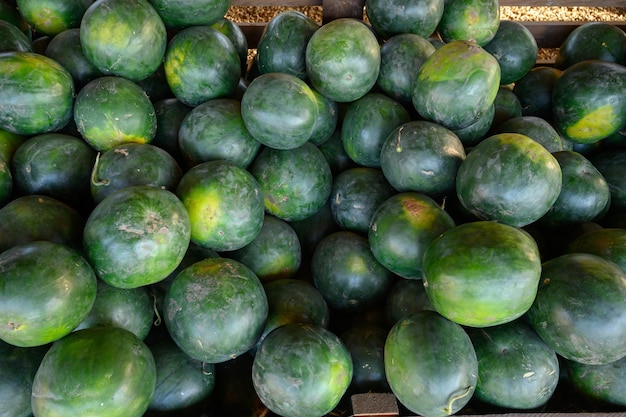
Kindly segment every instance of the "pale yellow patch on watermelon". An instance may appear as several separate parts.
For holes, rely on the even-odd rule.
[[[614,107],[608,105],[600,107],[589,113],[570,126],[565,129],[565,133],[571,140],[584,143],[593,143],[614,133],[615,129],[615,121],[617,117],[614,111]]]

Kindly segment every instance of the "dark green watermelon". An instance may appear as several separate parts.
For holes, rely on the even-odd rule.
[[[128,330],[110,326],[104,326],[77,331],[54,343],[43,359],[34,378],[32,394],[33,414],[39,416],[65,416],[78,413],[82,415],[105,415],[109,417],[140,417],[147,409],[155,390],[156,370],[154,358],[147,345]]]
[[[432,311],[425,310],[407,316],[397,322],[388,333],[384,348],[384,359],[386,376],[392,391],[403,405],[413,412],[424,416],[441,417],[454,414],[461,410],[473,396],[478,376],[478,364],[476,354],[470,338],[461,326]]]
[[[389,392],[391,391],[386,378],[384,360],[384,347],[388,332],[387,328],[374,325],[364,325],[356,324],[338,335],[349,351],[353,362],[353,377],[348,392],[352,394],[374,392],[372,393]]]
[[[148,346],[155,360],[156,370],[156,381],[155,390],[147,412],[147,416],[163,416],[173,413],[180,417],[198,415],[212,393],[216,383],[215,365],[201,362],[190,357],[179,348],[168,336]]]
[[[513,118],[517,118],[522,116],[522,106],[520,101],[513,91],[510,86],[501,86],[499,87],[494,103],[494,116],[492,122],[492,128],[496,129],[503,123]]]
[[[21,194],[37,194],[50,196],[79,209],[92,207],[89,185],[91,173],[96,157],[96,151],[83,140],[77,137],[60,133],[49,133],[31,137],[17,148],[12,159],[12,171],[15,183],[16,191]]]
[[[238,261],[249,267],[259,278],[264,283],[278,279],[289,278],[295,275],[301,266],[302,252],[298,236],[289,223],[272,215],[266,214],[264,218],[262,228],[255,238],[247,245],[237,250],[226,252],[221,252],[221,255]]]
[[[350,231],[339,231],[324,237],[315,248],[311,261],[311,272],[314,285],[324,297],[330,307],[339,310],[362,310],[382,300],[386,294],[393,280],[393,274],[375,258],[370,249],[368,239],[363,236]]]
[[[626,125],[626,69],[624,65],[612,62],[597,60],[586,60],[573,65],[564,70],[555,82],[552,94],[552,114],[555,127],[559,133],[572,142],[583,144],[592,144],[615,133]]]
[[[539,65],[531,69],[520,79],[514,84],[513,91],[520,101],[523,116],[536,116],[548,121],[552,121],[552,91],[555,83],[563,71],[551,66],[545,66]]]
[[[250,172],[259,183],[266,212],[284,220],[291,221],[301,220],[316,213],[326,202],[332,189],[332,175],[329,164],[319,149],[310,142],[306,142],[302,145],[292,149],[275,149],[268,147],[263,148],[249,168]]]
[[[91,172],[90,193],[94,201],[98,203],[117,190],[131,186],[140,185],[148,185],[167,190],[174,191],[183,175],[183,171],[176,160],[165,150],[148,143],[126,143],[114,147],[100,154]]]
[[[401,319],[410,314],[423,310],[435,310],[427,295],[422,280],[404,279],[397,279],[388,291],[385,301],[385,310],[388,324],[392,326]]]
[[[423,280],[427,295],[435,309],[446,318],[466,326],[483,327],[507,323],[522,316],[531,306],[537,292],[541,271],[541,260],[537,243],[530,235],[521,229],[493,221],[475,221],[462,224],[444,232],[429,245],[423,256]]]
[[[411,120],[411,116],[402,103],[381,93],[371,92],[349,104],[342,119],[341,130],[341,138],[346,154],[355,162],[361,166],[379,168],[381,149],[388,135],[399,126]]]
[[[323,95],[316,90],[312,89],[313,94],[316,99],[318,107],[318,115],[311,135],[308,140],[315,145],[318,146],[326,142],[339,127],[339,113],[340,111],[338,103]]]
[[[252,136],[262,144],[274,149],[292,149],[303,145],[312,135],[318,116],[318,102],[309,85],[297,76],[286,73],[273,72],[260,75],[253,80],[245,91],[241,100],[241,115],[246,128]]]
[[[257,47],[256,65],[260,74],[275,72],[287,73],[304,80],[307,76],[305,57],[307,45],[311,37],[319,27],[318,23],[299,10],[285,10],[272,18],[264,28],[259,40]]]
[[[130,143],[148,143],[152,141],[156,133],[156,117],[152,103],[144,91],[135,83],[126,78],[118,76],[105,76],[94,79],[81,89],[76,98],[74,108],[74,121],[78,130],[85,141],[98,151],[103,152],[121,144]]]
[[[87,315],[95,302],[96,294],[96,281],[94,271],[82,254],[63,244],[44,241],[36,241],[12,247],[0,254],[0,273],[2,277],[0,284],[0,297],[2,301],[0,309],[0,339],[16,346],[30,347],[44,345],[57,340],[69,334]]]
[[[587,253],[599,256],[618,265],[622,270],[626,271],[626,228],[614,227],[606,227],[588,231],[578,236],[568,244],[567,251],[573,253]]]
[[[499,124],[495,130],[498,133],[518,133],[529,137],[544,146],[551,153],[563,151],[564,147],[562,138],[550,123],[546,120],[537,116],[517,116],[509,119]]]
[[[0,20],[0,52],[18,51],[23,52],[32,52],[33,50],[31,40],[22,30],[13,24],[4,20]]]
[[[433,35],[444,13],[445,0],[430,0],[426,1],[416,0],[388,1],[390,0],[365,0],[365,11],[374,31],[380,36],[386,39],[398,34],[414,34],[426,38]]]
[[[142,340],[146,339],[152,327],[154,314],[153,298],[145,287],[126,289],[114,287],[98,279],[96,298],[93,306],[86,318],[73,330],[77,330],[99,326],[115,326],[123,328],[130,331]]]
[[[93,2],[92,0],[71,0],[59,2],[52,0],[15,0],[20,14],[31,26],[34,30],[45,35],[53,36],[65,30],[72,28],[77,28],[80,26],[82,17],[88,8]]]
[[[544,406],[552,397],[560,380],[560,363],[554,350],[544,343],[529,325],[519,319],[502,325],[479,328],[468,328],[467,330],[475,349],[478,361],[478,379],[474,397],[484,403],[507,410],[533,410]]]
[[[529,320],[538,335],[561,356],[567,359],[590,365],[604,365],[626,356],[626,328],[623,324],[626,319],[626,273],[614,263],[596,255],[584,253],[570,253],[549,260],[543,263],[540,284],[536,298],[528,313]]]
[[[626,375],[626,357],[604,365],[589,365],[574,361],[566,361],[567,374],[573,387],[586,398],[594,400],[599,407],[603,406],[612,409],[616,406],[622,408],[626,406],[626,391],[623,382]]]
[[[500,8],[498,0],[446,0],[443,14],[437,27],[437,31],[442,40],[447,43],[457,40],[464,40],[474,42],[483,47],[494,38],[500,25]]]
[[[500,84],[500,68],[497,60],[490,54],[473,41],[458,40],[449,42],[433,52],[418,70],[412,93],[412,103],[416,110],[424,119],[438,123],[450,129],[458,129],[466,127],[477,121],[494,103]]]
[[[593,22],[585,22],[571,31],[557,50],[554,64],[556,68],[563,70],[579,62],[587,60],[599,60],[621,64],[626,63],[626,33],[621,29],[612,23],[599,21]]]
[[[189,356],[202,362],[215,363],[225,362],[245,353],[253,347],[262,334],[268,314],[268,301],[261,282],[251,270],[240,262],[230,259],[217,257],[201,260],[182,270],[174,279],[165,298],[165,325],[176,344]]]
[[[164,69],[167,83],[176,97],[186,105],[195,106],[210,99],[225,97],[234,92],[240,80],[242,73],[242,67],[237,50],[228,37],[218,30],[208,26],[191,26],[183,29],[174,36],[169,43],[164,57]]]
[[[147,0],[99,0],[92,3],[83,15],[80,25],[80,35],[81,43],[85,57],[90,62],[104,74],[123,77],[132,81],[140,81],[154,73],[161,64],[167,47],[167,35],[165,26],[159,15]]]
[[[14,186],[13,181],[13,176],[9,164],[5,161],[3,157],[0,157],[0,208],[6,204],[13,196],[13,190]]]
[[[170,155],[176,159],[181,167],[186,167],[183,160],[179,144],[178,134],[183,120],[192,109],[192,107],[186,105],[176,98],[164,98],[153,103],[157,121],[157,129],[153,140],[151,144],[159,147],[167,151]]]
[[[40,195],[27,195],[12,199],[4,207],[0,208],[0,252],[21,244],[40,240],[61,243],[78,250],[82,250],[82,238],[85,219],[76,209],[63,202],[51,197]]]
[[[458,170],[456,181],[456,193],[462,206],[478,217],[487,220],[496,220],[514,226],[524,226],[536,221],[548,211],[557,199],[561,189],[562,173],[558,162],[546,148],[525,135],[514,133],[502,133],[493,135],[483,140],[470,151]]]
[[[173,192],[153,186],[138,185],[119,189],[102,200],[89,215],[84,228],[83,241],[84,250],[98,277],[110,285],[120,288],[134,288],[151,284],[165,279],[180,263],[190,242],[191,228],[189,215],[184,205]]]
[[[626,211],[626,177],[625,173],[626,165],[626,149],[606,149],[588,156],[588,158],[605,179],[609,185],[611,197],[611,203],[610,212],[619,212]]]
[[[166,25],[171,28],[182,28],[190,26],[205,25],[211,25],[224,17],[230,5],[230,1],[224,0],[203,0],[199,1],[195,0],[150,0],[150,2],[159,14]]]
[[[379,74],[376,85],[385,94],[399,101],[407,103],[411,103],[413,86],[416,76],[416,72],[427,58],[435,51],[435,48],[425,37],[410,33],[403,33],[392,36],[381,45],[381,62]]]
[[[307,75],[313,87],[322,94],[333,100],[341,103],[354,101],[362,97],[371,90],[375,84],[379,74],[381,57],[379,43],[373,32],[363,21],[352,18],[339,18],[323,25],[312,35],[307,45],[305,56],[305,60]]]
[[[244,74],[247,68],[249,47],[248,40],[240,25],[230,18],[222,17],[210,26],[227,36],[227,37],[234,45],[240,59],[242,70],[242,75]]]
[[[191,226],[191,241],[200,246],[218,251],[236,250],[250,243],[258,234],[262,227],[264,216],[263,190],[252,174],[244,169],[224,160],[216,160],[202,163],[186,171],[179,183],[176,190],[176,194],[183,203],[189,215]]]
[[[421,279],[422,273],[422,258],[430,242],[443,232],[455,226],[453,218],[430,197],[420,193],[412,192],[405,192],[395,194],[380,204],[377,210],[373,213],[368,232],[368,239],[371,250],[374,256],[381,264],[394,273],[402,277],[412,279]]]
[[[495,35],[489,42],[484,45],[484,49],[495,57],[500,65],[501,79],[500,83],[503,85],[511,84],[519,80],[531,70],[536,64],[538,53],[538,48],[536,39],[529,29],[520,22],[512,20],[501,20]]]
[[[395,129],[386,137],[380,152],[380,163],[383,174],[396,191],[403,192],[410,191],[417,192],[432,196],[441,196],[454,192],[457,172],[466,155],[464,145],[454,132],[438,124],[422,120],[406,122]]]
[[[23,135],[33,135],[56,131],[66,126],[71,121],[74,99],[74,82],[70,73],[57,62],[43,55],[32,52],[13,52],[0,53],[0,127],[10,132]]]
[[[47,45],[44,54],[61,64],[71,74],[77,88],[80,89],[89,82],[98,77],[103,75],[101,71],[90,62],[85,56],[82,47],[79,28],[72,28],[63,31],[53,37]]]
[[[366,235],[369,228],[372,216],[380,204],[397,192],[389,183],[380,169],[368,167],[353,167],[340,172],[334,179],[329,201],[334,221],[343,229]]]
[[[257,350],[252,367],[253,386],[261,401],[273,412],[286,417],[319,417],[331,412],[337,405],[348,388],[353,375],[353,365],[349,351],[339,337],[321,326],[301,323],[290,323],[277,328],[266,337]]]

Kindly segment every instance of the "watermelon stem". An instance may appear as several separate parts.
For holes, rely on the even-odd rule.
[[[453,403],[456,401],[461,399],[465,397],[471,393],[473,388],[470,384],[462,393],[455,395],[453,395],[450,399],[447,406],[443,411],[449,415],[453,414]]]
[[[156,318],[154,322],[154,326],[159,326],[162,322],[162,320],[157,307],[157,298],[155,293],[154,292],[150,292],[151,297],[152,295],[153,301],[153,308]]]
[[[91,183],[95,186],[108,186],[110,182],[111,181],[107,178],[101,180],[97,180],[96,178],[99,164],[100,153],[99,151],[96,155],[96,160],[95,158],[94,166],[91,172]]]

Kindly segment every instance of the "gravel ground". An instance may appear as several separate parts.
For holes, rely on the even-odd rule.
[[[537,7],[519,6],[513,7],[501,6],[501,19],[524,21],[626,21],[626,8],[596,7]],[[320,23],[322,19],[322,8],[318,6],[306,7],[244,7],[232,6],[227,13],[226,17],[236,22],[267,22],[284,10],[293,9],[299,10]],[[544,48],[539,51],[538,61],[553,61],[557,49],[548,49]]]

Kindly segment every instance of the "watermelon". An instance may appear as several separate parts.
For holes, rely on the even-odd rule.
[[[398,101],[378,92],[371,92],[349,104],[342,119],[341,130],[341,140],[346,153],[350,158],[360,166],[380,168],[380,155],[383,144],[390,133],[396,128],[404,123],[410,121],[411,117],[407,109]]]
[[[328,235],[321,240],[314,250],[311,261],[311,272],[314,285],[323,296],[330,307],[339,310],[362,310],[382,300],[393,281],[393,274],[376,259],[370,250],[367,238],[354,232],[348,231],[339,231]]]
[[[572,142],[583,144],[592,144],[619,131],[626,123],[626,67],[621,64],[598,60],[588,60],[573,65],[564,70],[555,82],[552,94],[552,112],[555,127],[560,134]]]
[[[0,415],[6,417],[32,417],[31,397],[33,381],[38,367],[49,346],[45,345],[40,347],[19,347],[0,341],[0,372],[3,376],[0,380]]]
[[[159,147],[167,151],[170,155],[176,159],[181,167],[186,167],[181,154],[179,143],[178,134],[183,120],[192,108],[186,105],[176,98],[169,98],[158,100],[153,103],[157,121],[157,129],[153,140],[151,144]]]
[[[511,20],[501,20],[494,37],[489,42],[484,45],[484,49],[495,57],[499,63],[501,75],[501,79],[500,83],[503,85],[514,83],[520,79],[530,71],[536,64],[538,53],[538,49],[537,42],[534,36],[526,26],[519,22]]]
[[[318,107],[318,115],[311,135],[308,140],[310,142],[317,146],[321,145],[327,141],[339,127],[339,104],[318,92],[316,89],[311,89],[316,99]]]
[[[83,140],[77,137],[60,133],[47,133],[32,137],[19,146],[15,151],[12,162],[12,169],[16,190],[22,194],[37,194],[50,196],[79,209],[83,207],[91,208],[91,194],[89,188],[89,181],[92,168],[96,158],[96,152]]]
[[[469,337],[462,327],[433,311],[424,310],[404,317],[395,324],[388,333],[384,347],[384,360],[386,376],[392,391],[400,402],[411,411],[424,416],[441,417],[455,414],[465,406],[473,396],[478,376],[478,363],[475,350]]]
[[[497,60],[475,42],[463,40],[457,40],[449,42],[432,53],[419,69],[413,85],[412,96],[412,102],[415,109],[424,119],[438,123],[450,129],[458,129],[466,127],[475,122],[485,113],[489,111],[495,100],[500,84],[500,68]]]
[[[53,36],[67,29],[79,27],[83,16],[88,8],[94,2],[91,0],[72,0],[60,2],[52,0],[38,1],[40,0],[17,0],[16,3],[20,14],[31,26],[34,30],[45,35]]]
[[[444,13],[445,0],[430,0],[426,1],[414,0],[393,1],[385,0],[365,0],[365,11],[374,31],[383,38],[387,39],[395,35],[402,34],[414,34],[426,38],[430,37],[435,31]]]
[[[37,416],[54,417],[74,415],[106,415],[110,417],[140,417],[147,409],[155,390],[156,370],[154,358],[147,345],[127,330],[111,326],[104,326],[77,331],[53,344],[44,357],[37,371],[33,382],[32,397],[33,414]]]
[[[82,49],[82,44],[80,38],[80,28],[71,28],[63,31],[51,38],[45,49],[44,55],[54,60],[63,66],[71,75],[78,90],[89,82],[98,77],[103,75],[101,71],[96,67],[86,58]]]
[[[514,133],[501,133],[485,138],[469,152],[459,168],[456,179],[456,193],[462,206],[479,218],[487,220],[496,220],[509,225],[520,227],[530,224],[542,217],[552,206],[558,198],[561,189],[562,177],[561,169],[557,161],[548,150],[538,143],[525,135]]]
[[[247,168],[254,159],[262,146],[247,129],[242,116],[241,102],[235,99],[227,98],[217,98],[205,102],[190,110],[180,124],[178,134],[178,146],[187,166],[193,166],[211,160],[223,159],[243,168]]]
[[[611,201],[610,212],[618,212],[625,211],[626,207],[626,176],[624,171],[626,167],[626,149],[606,149],[588,156],[589,160],[603,176],[609,185],[611,197]]]
[[[297,278],[282,278],[264,284],[264,289],[267,297],[269,310],[263,333],[250,351],[253,356],[267,335],[280,326],[290,323],[308,323],[318,325],[325,328],[329,327],[330,313],[329,307],[323,296],[310,282]]]
[[[93,266],[97,276],[108,284],[120,288],[134,288],[151,284],[165,279],[180,263],[190,242],[191,229],[189,216],[183,204],[173,192],[153,186],[137,185],[120,189],[103,199],[88,216],[84,229],[83,244],[86,255]]]
[[[334,221],[343,229],[362,234],[367,234],[372,216],[377,209],[379,205],[396,193],[394,189],[389,183],[380,169],[368,167],[353,167],[345,170],[338,174],[334,179],[330,197],[330,207]]]
[[[81,89],[76,98],[73,113],[77,129],[85,141],[98,151],[103,152],[118,145],[132,142],[141,143],[150,143],[156,134],[156,117],[152,103],[144,91],[135,83],[129,79],[118,76],[102,76],[91,81]]]
[[[251,82],[245,91],[241,100],[241,115],[246,128],[254,138],[267,147],[284,150],[296,148],[304,144],[312,135],[318,116],[318,102],[310,87],[301,79],[292,74],[275,72],[260,75]]]
[[[558,198],[552,206],[540,220],[542,224],[556,226],[589,222],[601,217],[610,202],[610,189],[606,180],[602,175],[586,157],[574,151],[558,151],[552,153],[561,167],[562,175],[562,185]]]
[[[12,196],[14,186],[13,183],[13,176],[9,164],[7,164],[3,157],[0,157],[0,208],[6,204],[10,200]]]
[[[18,51],[23,52],[32,52],[32,47],[31,40],[23,31],[13,24],[4,20],[0,20],[0,52]]]
[[[404,103],[411,103],[413,86],[416,76],[416,72],[424,62],[436,49],[425,37],[412,33],[402,33],[393,36],[386,40],[381,46],[381,62],[379,74],[376,85],[384,93],[390,97]]]
[[[356,324],[338,335],[349,351],[353,362],[353,377],[348,391],[349,393],[384,392],[390,392],[390,388],[386,378],[384,360],[384,346],[388,332],[386,328],[375,325],[363,325]]]
[[[249,50],[248,39],[239,24],[228,18],[222,17],[210,26],[227,36],[227,37],[234,45],[240,59],[242,71],[242,75],[245,74],[248,64],[248,48]]]
[[[190,26],[208,25],[209,26],[215,23],[224,17],[230,5],[230,1],[226,0],[203,0],[199,1],[195,0],[149,0],[166,25],[171,28],[182,28]]]
[[[81,213],[66,203],[51,197],[40,195],[25,195],[13,199],[0,208],[0,252],[22,244],[41,240],[64,244],[78,250],[82,250],[82,237],[85,220]]]
[[[173,192],[184,174],[178,163],[167,151],[148,143],[126,143],[114,147],[100,154],[92,170],[91,179],[90,193],[95,203],[99,203],[112,193],[120,189],[136,185],[148,185],[168,190]]]
[[[154,394],[149,406],[147,415],[162,415],[175,412],[177,416],[192,416],[194,412],[198,413],[200,408],[207,400],[213,392],[216,382],[215,365],[201,362],[190,357],[181,350],[168,336],[148,346],[155,360],[156,372],[156,382]]]
[[[95,302],[96,294],[96,281],[93,269],[81,253],[63,244],[45,241],[36,241],[12,247],[0,254],[0,272],[3,278],[0,284],[0,319],[3,324],[0,328],[0,339],[15,346],[30,347],[44,345],[57,340],[69,334],[87,315]]]
[[[554,64],[556,68],[563,70],[579,62],[587,60],[599,60],[621,64],[626,63],[626,33],[621,29],[615,25],[607,22],[595,21],[597,22],[585,22],[571,31],[559,47],[556,55]]]
[[[551,153],[559,152],[564,150],[564,146],[562,138],[550,123],[546,120],[537,116],[517,116],[509,119],[499,124],[494,131],[497,133],[518,133],[529,137],[544,146]],[[522,108],[522,114],[524,112]]]
[[[412,313],[418,312],[422,310],[435,310],[427,296],[422,280],[409,279],[397,279],[392,285],[386,296],[385,303],[385,311],[388,325],[394,326],[399,320]]]
[[[536,116],[548,121],[552,121],[552,92],[555,82],[561,76],[562,71],[554,67],[538,65],[531,69],[520,79],[514,84],[513,91],[520,101],[523,116]]]
[[[498,0],[445,0],[445,5],[441,19],[437,27],[437,31],[442,40],[447,43],[457,40],[465,40],[474,42],[481,46],[485,46],[489,42],[496,36],[500,23],[500,8]]]
[[[311,37],[319,27],[317,22],[300,11],[294,10],[287,10],[276,15],[263,29],[257,47],[256,65],[260,74],[276,72],[286,73],[305,80],[307,76],[305,57],[307,45]]]
[[[379,44],[377,38],[371,30],[363,21],[352,18],[340,18],[322,25],[310,38],[305,51],[305,61],[307,76],[314,88],[322,94],[339,103],[354,101],[362,97],[371,90],[375,84],[379,74],[381,57]]]
[[[139,81],[145,79],[157,70],[163,60],[167,44],[167,35],[165,26],[159,15],[147,0],[97,0],[90,5],[83,15],[80,25],[80,38],[83,52],[88,61],[104,74],[123,77],[133,81]]]
[[[332,189],[332,175],[329,164],[319,149],[309,141],[296,148],[283,150],[266,147],[261,150],[249,168],[250,172],[259,183],[266,212],[286,221],[295,221],[304,219],[316,213],[326,202]]]
[[[218,257],[201,260],[182,270],[174,279],[166,295],[165,302],[165,325],[172,338],[181,349],[192,358],[203,362],[220,363],[233,359],[249,351],[261,336],[268,314],[268,301],[261,282],[251,270],[240,262],[230,259]]]
[[[585,253],[570,253],[545,261],[542,266],[541,279],[536,298],[528,313],[528,317],[532,326],[545,343],[566,359],[590,365],[603,365],[620,359],[626,355],[626,327],[622,326],[626,318],[626,273],[614,263],[596,255]]]
[[[604,406],[615,406],[622,407],[626,406],[626,391],[622,382],[626,375],[626,357],[604,365],[590,365],[574,361],[566,361],[566,369],[569,380],[577,392],[582,394],[586,398],[591,399],[596,401],[599,407]]]
[[[189,215],[191,227],[191,242],[203,247],[212,249],[219,252],[239,249],[250,243],[261,231],[265,214],[262,188],[252,174],[244,169],[222,159],[199,164],[185,172],[176,189],[176,193]]]
[[[380,163],[383,174],[396,191],[400,192],[413,191],[432,196],[441,196],[454,192],[457,172],[466,155],[464,145],[454,132],[436,123],[421,120],[405,123],[394,129],[387,137],[382,146],[380,154]]]
[[[97,286],[96,298],[92,308],[87,316],[73,331],[99,326],[116,326],[128,330],[142,340],[146,339],[152,327],[154,314],[153,300],[148,290],[144,287],[126,289],[114,287],[98,279]]]
[[[544,406],[554,394],[560,379],[560,363],[554,350],[544,343],[528,324],[519,319],[505,324],[483,328],[468,328],[468,333],[475,349],[478,361],[478,378],[474,398],[489,405],[510,410],[533,410]]]
[[[321,417],[332,411],[336,407],[349,386],[353,375],[353,365],[349,351],[339,337],[330,331],[318,325],[302,323],[291,323],[279,327],[269,334],[259,347],[254,358],[252,369],[253,386],[260,399],[270,411],[285,417]]]
[[[21,135],[33,135],[56,131],[66,126],[71,121],[74,99],[74,84],[71,74],[57,62],[43,55],[33,52],[20,52],[13,51],[0,53],[0,128]]]
[[[507,323],[520,317],[528,311],[535,298],[541,273],[541,259],[537,243],[528,233],[521,229],[493,221],[474,221],[459,225],[444,232],[432,241],[425,251],[422,261],[422,276],[427,295],[435,309],[446,318],[465,326],[484,327]]]
[[[249,267],[259,278],[264,283],[278,279],[289,278],[295,275],[301,266],[302,252],[298,236],[289,223],[276,217],[266,214],[264,218],[262,228],[255,238],[247,245],[237,250],[222,253],[221,255],[238,261]]]
[[[330,166],[332,175],[335,176],[347,169],[359,167],[360,165],[353,161],[346,152],[341,139],[341,129],[337,128],[326,141],[318,146],[318,148],[322,153]]]
[[[513,118],[517,118],[522,116],[522,109],[521,102],[512,90],[510,85],[506,86],[501,85],[499,88],[494,101],[494,116],[492,122],[492,128],[496,129],[503,123]]]
[[[233,44],[226,35],[216,29],[206,25],[186,27],[175,34],[169,43],[165,53],[164,66],[166,81],[176,98],[188,106],[196,106],[210,99],[225,97],[234,92],[240,80],[242,73],[241,64],[238,53]]]
[[[19,145],[25,141],[28,137],[14,133],[13,133],[3,129],[0,129],[0,157],[2,157],[6,163],[10,163],[13,157],[15,151]]]
[[[573,253],[587,253],[599,256],[618,265],[622,270],[626,271],[626,229],[617,227],[606,227],[588,231],[578,236],[568,244],[567,251]]]
[[[414,192],[403,192],[395,194],[380,204],[372,216],[368,233],[368,239],[371,250],[374,256],[381,264],[394,273],[402,277],[412,279],[422,279],[422,258],[430,242],[443,232],[455,226],[455,222],[452,217],[431,198],[423,194]]]

